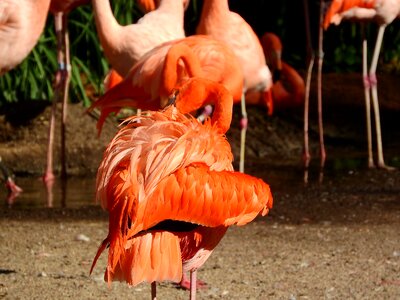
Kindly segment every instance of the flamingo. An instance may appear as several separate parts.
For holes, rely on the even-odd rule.
[[[156,297],[155,282],[166,280],[178,282],[182,279],[182,272],[189,271],[191,275],[191,286],[190,299],[195,299],[195,287],[196,271],[206,260],[231,225],[244,225],[250,222],[259,214],[266,215],[272,207],[272,196],[269,186],[261,180],[245,174],[233,171],[232,160],[233,156],[229,144],[224,135],[229,128],[232,115],[232,96],[222,85],[207,79],[192,77],[174,92],[175,104],[167,107],[162,111],[150,111],[139,117],[135,116],[127,119],[122,128],[111,142],[106,150],[97,175],[97,191],[96,196],[103,208],[109,211],[109,233],[99,248],[92,265],[92,271],[98,258],[105,248],[109,248],[105,280],[109,283],[114,280],[125,281],[132,286],[145,281],[152,283],[152,298]],[[184,114],[195,110],[208,103],[215,104],[215,111],[211,119],[204,123]]]
[[[97,31],[106,57],[113,69],[123,77],[125,77],[136,62],[147,52],[164,42],[185,37],[184,27],[183,22],[184,10],[188,3],[188,0],[161,0],[157,9],[146,14],[135,24],[131,24],[126,26],[121,26],[114,17],[111,8],[109,0],[92,0]]]
[[[370,95],[372,95],[372,102],[374,110],[377,148],[377,167],[391,170],[393,168],[386,165],[384,161],[381,132],[380,116],[378,98],[376,70],[380,51],[386,26],[391,23],[400,16],[400,1],[390,0],[334,0],[326,13],[324,21],[324,27],[326,30],[331,23],[338,25],[342,20],[365,21],[374,22],[378,24],[379,28],[372,59],[369,70],[367,64],[367,41],[364,34],[362,46],[363,48],[363,77],[366,111],[368,150],[368,167],[375,167],[372,149],[371,114],[370,110]]]
[[[42,178],[46,188],[48,206],[52,206],[53,199],[53,195],[52,191],[55,177],[53,170],[54,145],[55,125],[55,117],[57,108],[57,104],[61,101],[61,151],[61,178],[65,180],[67,175],[66,158],[66,130],[67,114],[68,94],[71,75],[71,71],[69,45],[69,38],[67,26],[67,16],[70,11],[78,6],[88,3],[91,0],[51,0],[49,10],[54,16],[54,20],[57,43],[57,53],[58,69],[56,73],[54,86],[55,92],[50,118],[49,125],[46,166],[44,174]]]
[[[31,51],[36,44],[44,28],[50,3],[50,0],[3,0],[0,4],[0,75],[4,74],[15,67],[22,62]],[[3,171],[6,181],[6,185],[9,191],[9,195],[13,200],[23,190],[16,184],[8,171]],[[4,165],[4,170],[7,170]]]
[[[204,0],[199,24],[196,30],[197,34],[204,34],[209,35],[216,39],[227,43],[232,49],[237,56],[241,64],[243,70],[244,82],[243,95],[241,99],[242,116],[241,125],[241,132],[240,171],[244,172],[245,145],[245,141],[247,125],[247,115],[245,107],[245,93],[252,90],[258,90],[268,92],[272,86],[272,76],[267,66],[261,45],[257,36],[251,27],[240,15],[229,10],[228,0]],[[268,104],[273,100],[269,97]]]
[[[241,67],[237,58],[233,52],[227,45],[207,36],[196,35],[165,43],[146,53],[132,69],[123,81],[110,90],[93,104],[88,110],[92,110],[97,107],[101,109],[101,115],[97,124],[99,132],[107,116],[112,112],[118,112],[120,108],[124,106],[155,110],[165,107],[168,102],[168,98],[172,91],[180,82],[188,77],[204,77],[223,84],[230,92],[234,99],[240,99],[242,94],[243,78]],[[181,60],[184,64],[184,68],[179,64]]]
[[[272,95],[272,105],[269,106],[268,114],[272,114],[274,110],[281,110],[293,107],[297,107],[304,103],[304,94],[305,88],[304,81],[297,71],[281,59],[282,53],[282,44],[279,37],[272,33],[267,32],[260,38],[267,64],[274,75],[275,81],[271,89]],[[266,106],[268,105],[264,92],[260,91],[249,91],[246,95],[246,104],[256,104]]]

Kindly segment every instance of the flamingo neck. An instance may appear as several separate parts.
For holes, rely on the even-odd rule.
[[[180,17],[178,21],[182,20],[182,26],[183,24],[184,6],[182,0],[161,0],[158,8],[157,9],[157,10],[165,12],[168,12],[169,15],[175,15]],[[174,20],[177,21],[178,19]]]
[[[179,80],[182,79],[183,71],[181,66],[178,62],[182,61],[184,65],[184,69],[189,77],[202,77],[202,71],[199,59],[193,52],[191,48],[184,44],[180,43],[171,46],[165,58],[164,65],[163,74],[162,78],[164,79],[163,85],[166,93],[168,96],[175,87],[179,84]]]
[[[96,25],[101,44],[105,52],[113,51],[118,45],[118,41],[119,33],[122,27],[117,21],[114,16],[109,0],[92,0],[92,3]]]
[[[181,88],[177,97],[176,106],[181,113],[188,113],[196,110],[206,105],[210,104],[214,104],[214,112],[211,119],[212,124],[216,124],[222,133],[226,133],[230,126],[232,118],[233,100],[232,96],[224,86],[216,82],[202,78],[195,77],[189,79]]]
[[[204,0],[203,3],[203,7],[201,17],[201,19],[203,19],[207,16],[220,17],[225,16],[227,12],[231,11],[229,9],[228,0]]]

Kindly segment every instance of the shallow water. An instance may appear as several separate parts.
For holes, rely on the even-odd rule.
[[[304,184],[304,171],[300,164],[296,166],[272,167],[265,162],[261,161],[253,162],[249,161],[246,167],[246,173],[255,176],[260,177],[271,186],[273,193],[278,193],[282,192],[293,194],[302,190],[306,187],[327,182],[335,182],[335,180],[358,170],[362,172],[367,169],[365,159],[357,157],[353,158],[337,158],[334,157],[327,161],[323,174],[319,173],[318,162],[317,158],[313,161],[307,175],[308,177],[308,183]],[[30,177],[17,177],[16,182],[24,190],[11,205],[7,203],[7,189],[3,186],[0,190],[0,198],[3,203],[3,207],[11,207],[14,209],[33,209],[49,207],[60,208],[76,208],[85,207],[89,205],[97,205],[95,199],[95,175],[91,177],[70,177],[63,185],[60,179],[56,179],[53,190],[53,199],[49,200],[44,186],[40,178]],[[348,184],[358,186],[360,178],[355,176]],[[397,161],[392,159],[392,165],[400,167]]]

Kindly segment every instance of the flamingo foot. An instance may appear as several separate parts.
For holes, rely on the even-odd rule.
[[[53,173],[51,172],[47,172],[43,175],[42,179],[44,183],[46,186],[47,187],[53,184],[55,179],[55,177]]]
[[[177,285],[181,288],[185,290],[190,290],[190,281],[185,274],[184,276],[183,274],[181,282]],[[207,283],[203,281],[199,280],[196,280],[196,288],[201,289],[206,289],[207,287]]]
[[[9,191],[9,193],[7,197],[7,203],[10,205],[14,203],[16,198],[18,197],[21,192],[23,192],[22,188],[18,187],[12,178],[10,177],[8,177],[6,182],[6,186]]]
[[[377,167],[380,169],[383,169],[388,171],[392,171],[396,170],[396,168],[391,166],[388,166],[383,162],[379,163],[378,163]]]

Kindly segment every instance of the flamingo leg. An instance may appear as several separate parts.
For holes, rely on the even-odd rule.
[[[196,290],[197,282],[196,284],[197,276],[197,270],[192,270],[194,271],[190,271],[190,300],[195,300],[196,298]]]
[[[365,31],[363,26],[363,40],[362,44],[363,56],[363,72],[364,94],[365,98],[366,118],[367,133],[368,153],[368,167],[371,168],[375,167],[374,162],[372,150],[372,136],[371,123],[370,92],[371,86],[368,74],[367,57],[367,40],[365,36]]]
[[[62,72],[64,64],[64,57],[62,52],[63,46],[63,13],[56,13],[54,17],[55,19],[55,28],[57,39],[57,58],[59,67],[56,74],[55,79],[55,89],[54,96],[51,113],[49,124],[47,151],[46,171],[43,177],[43,181],[45,185],[47,194],[47,204],[50,208],[53,204],[53,188],[55,176],[53,170],[54,148],[55,123],[55,119],[57,108],[57,104],[62,96],[62,91],[61,87],[63,82]]]
[[[324,142],[323,122],[322,109],[322,74],[323,54],[324,56],[323,49],[323,27],[324,11],[325,1],[321,0],[320,5],[319,33],[318,50],[318,66],[317,73],[318,105],[318,120],[319,130],[320,152],[321,158],[320,163],[321,171],[324,167],[326,158],[326,154]]]
[[[65,180],[67,175],[66,158],[66,135],[67,115],[69,88],[71,77],[70,53],[69,48],[69,36],[67,28],[67,15],[63,13],[62,16],[62,34],[63,40],[64,62],[64,69],[62,70],[63,84],[63,96],[62,109],[61,132],[61,178]]]
[[[304,166],[306,170],[304,179],[305,183],[308,181],[308,174],[307,169],[309,166],[310,160],[311,158],[309,150],[309,104],[310,88],[315,56],[312,49],[310,29],[309,18],[308,0],[303,0],[304,13],[305,21],[306,41],[307,49],[307,66],[308,64],[307,70],[305,91],[304,112],[304,149],[303,156]]]
[[[376,42],[372,60],[369,72],[369,77],[371,85],[372,101],[374,111],[377,141],[377,145],[378,157],[377,166],[380,168],[384,168],[390,170],[395,168],[387,166],[384,161],[383,152],[381,130],[380,114],[379,107],[378,98],[377,85],[376,70],[380,51],[385,30],[386,26],[383,25],[379,27],[378,34]]]
[[[244,171],[245,151],[246,133],[248,125],[248,121],[246,107],[245,98],[245,94],[243,91],[241,101],[241,113],[242,115],[240,123],[241,131],[240,155],[239,170],[239,171],[243,173]]]
[[[156,300],[157,299],[156,296],[156,283],[155,281],[151,283],[151,294],[152,300]]]

